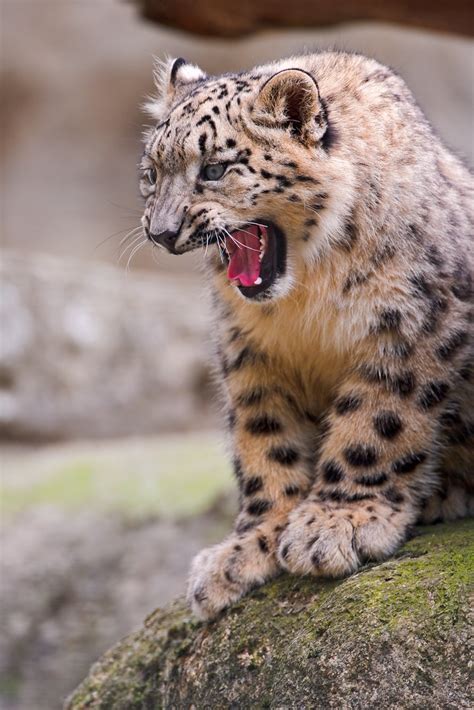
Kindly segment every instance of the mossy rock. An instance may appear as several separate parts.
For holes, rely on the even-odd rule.
[[[125,638],[92,667],[89,676],[67,701],[66,709],[137,710],[165,708],[187,709],[254,708],[296,709],[355,708],[473,708],[473,698],[469,696],[469,586],[474,576],[474,522],[462,522],[417,529],[417,534],[391,561],[367,567],[346,580],[330,581],[284,576],[260,588],[209,624],[195,622],[182,602],[176,602],[171,608],[154,612],[145,622],[142,629]]]

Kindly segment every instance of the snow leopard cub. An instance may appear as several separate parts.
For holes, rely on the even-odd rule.
[[[148,132],[141,168],[141,189],[146,202],[142,223],[147,238],[176,255],[208,245],[208,277],[213,293],[217,354],[233,452],[233,463],[240,492],[240,511],[233,530],[223,542],[201,552],[192,564],[188,599],[199,618],[210,618],[251,589],[284,569],[297,574],[337,577],[351,574],[366,561],[388,558],[404,541],[413,523],[456,519],[473,510],[472,270],[473,180],[466,167],[438,140],[400,76],[373,60],[343,53],[323,52],[283,60],[242,73],[210,76],[182,59],[166,62],[158,73],[159,96],[147,106],[158,124]]]

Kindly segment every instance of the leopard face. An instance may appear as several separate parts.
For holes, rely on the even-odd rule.
[[[217,270],[244,299],[263,302],[286,295],[310,257],[317,257],[331,233],[337,231],[341,204],[332,205],[330,188],[340,167],[331,170],[328,143],[330,138],[325,108],[315,78],[301,69],[289,69],[270,74],[243,74],[209,78],[199,69],[179,59],[166,65],[160,77],[161,100],[150,105],[158,124],[148,135],[142,161],[140,187],[146,203],[142,223],[147,238],[175,255],[198,249],[206,249]]]

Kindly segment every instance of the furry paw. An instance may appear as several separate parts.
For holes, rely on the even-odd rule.
[[[313,501],[305,501],[291,513],[288,525],[281,537],[278,553],[279,562],[283,568],[293,573],[332,577],[342,577],[352,573],[368,560],[380,560],[390,556],[404,540],[407,526],[410,521],[408,513],[394,511],[388,506],[372,501],[363,504],[339,506]]]
[[[189,580],[187,598],[194,614],[201,620],[208,620],[213,618],[222,610],[237,600],[252,588],[261,584],[276,572],[277,568],[275,557],[263,554],[255,539],[243,541],[235,537],[231,537],[218,545],[205,549],[196,556],[192,562]]]

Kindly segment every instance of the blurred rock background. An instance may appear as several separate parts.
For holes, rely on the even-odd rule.
[[[1,32],[2,127],[1,176],[0,422],[2,485],[2,611],[0,708],[11,710],[54,710],[104,649],[142,620],[145,614],[183,590],[188,561],[197,549],[221,537],[228,524],[234,503],[230,476],[218,434],[220,415],[212,385],[209,304],[200,271],[203,255],[158,256],[146,245],[130,258],[139,241],[119,243],[139,222],[141,206],[135,181],[143,119],[138,106],[151,88],[152,55],[182,55],[213,73],[236,69],[312,47],[332,46],[365,52],[396,68],[405,78],[440,135],[472,165],[474,161],[472,126],[474,58],[472,41],[463,37],[375,23],[346,24],[325,29],[264,31],[242,39],[198,38],[143,21],[133,4],[114,0],[0,0]]]

